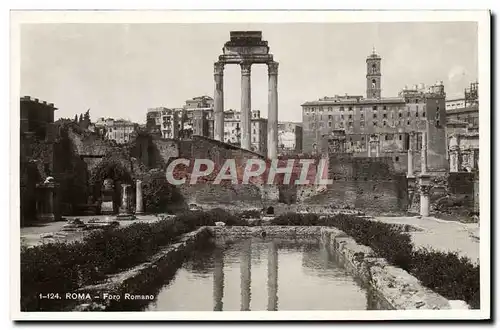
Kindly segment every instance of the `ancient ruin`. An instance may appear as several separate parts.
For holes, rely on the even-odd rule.
[[[262,40],[262,32],[258,31],[232,31],[230,34],[230,41],[226,42],[223,49],[223,53],[214,65],[214,78],[215,82],[214,103],[214,139],[220,141],[224,141],[224,82],[223,78],[225,65],[233,64],[240,65],[241,69],[241,111],[242,113],[240,126],[241,130],[241,148],[251,150],[251,68],[253,64],[266,64],[268,67],[268,83],[269,87],[268,102],[268,141],[267,145],[268,151],[268,158],[273,159],[277,158],[278,148],[278,62],[274,61],[273,55],[269,53],[269,47],[267,41]]]

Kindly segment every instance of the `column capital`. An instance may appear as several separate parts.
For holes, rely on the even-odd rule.
[[[274,62],[271,62],[267,63],[268,67],[268,74],[271,75],[275,74],[274,75],[278,74],[278,70],[279,64],[280,63],[272,61]]]
[[[223,75],[224,69],[224,63],[222,62],[215,62],[214,65],[214,74],[217,75]]]
[[[252,62],[248,61],[243,61],[240,63],[241,69],[241,74],[244,75],[250,75],[251,71]]]

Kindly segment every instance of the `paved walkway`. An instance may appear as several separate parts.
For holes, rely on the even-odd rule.
[[[432,217],[375,217],[375,220],[391,223],[408,224],[418,228],[420,231],[411,232],[412,240],[416,247],[427,248],[431,248],[443,251],[458,252],[460,256],[466,256],[474,262],[479,262],[479,224],[475,223],[463,223],[443,220]]]

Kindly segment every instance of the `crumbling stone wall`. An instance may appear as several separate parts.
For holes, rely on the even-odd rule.
[[[370,158],[353,157],[352,155],[330,154],[329,157],[329,169],[328,167],[329,178],[333,180],[333,184],[329,185],[322,191],[314,193],[314,187],[302,189],[302,193],[309,193],[314,195],[303,200],[303,203],[310,204],[319,204],[331,206],[337,208],[354,208],[362,210],[393,211],[406,211],[407,205],[407,183],[405,175],[396,172],[394,168],[392,158],[388,157]]]

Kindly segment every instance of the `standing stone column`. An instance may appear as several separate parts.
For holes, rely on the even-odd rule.
[[[430,202],[430,193],[431,185],[429,184],[422,184],[422,182],[421,181],[420,190],[420,215],[424,217],[425,217],[429,216]]]
[[[407,153],[408,155],[408,160],[407,173],[407,177],[413,177],[414,173],[414,167],[413,150],[411,149],[409,149]]]
[[[422,132],[422,139],[421,158],[421,174],[426,174],[427,172],[427,132]]]
[[[214,62],[214,78],[215,82],[214,101],[214,139],[220,141],[224,141],[224,102],[223,87],[224,89],[223,79],[224,63],[220,62]]]
[[[119,214],[117,215],[117,219],[122,220],[130,220],[134,219],[134,217],[130,212],[130,199],[129,192],[130,184],[123,184],[121,185],[122,189],[121,204],[119,210]]]
[[[251,68],[252,62],[242,62],[241,65],[241,126],[241,148],[251,150]]]
[[[136,183],[136,214],[142,214],[144,213],[143,200],[142,186],[142,182],[141,180],[137,180]]]
[[[272,242],[269,244],[268,257],[268,306],[267,311],[277,311],[278,305],[278,297],[277,293],[278,287],[278,251],[277,246],[275,242]]]
[[[129,213],[129,194],[128,189],[129,191],[130,184],[123,184],[121,185],[122,189],[122,196],[121,200],[120,213],[127,214]]]
[[[223,303],[222,298],[223,300],[224,280],[224,274],[223,267],[224,269],[223,252],[221,248],[216,248],[214,256],[215,261],[214,274],[214,284],[213,291],[214,307],[213,311],[223,311]]]
[[[250,240],[246,240],[243,244],[243,250],[241,254],[240,270],[241,282],[241,311],[250,311],[251,287],[251,244]]]
[[[278,69],[279,63],[275,62],[270,62],[272,63],[268,63],[268,144],[268,159],[276,159],[278,151],[278,93],[277,89],[278,81]]]

